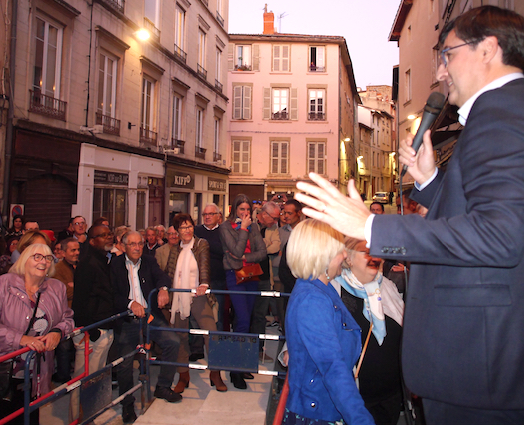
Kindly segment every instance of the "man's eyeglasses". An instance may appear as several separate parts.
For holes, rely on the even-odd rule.
[[[51,255],[46,255],[38,254],[39,253],[32,255],[32,256],[36,262],[41,262],[44,257],[47,263],[51,263],[54,259],[55,258]]]
[[[455,49],[468,45],[472,44],[472,42],[468,42],[456,46],[450,47],[448,47],[444,49],[440,52],[440,57],[442,65],[443,64],[446,69],[448,65],[448,52]]]
[[[126,246],[133,248],[138,248],[136,247],[143,248],[144,246],[144,242],[133,242],[131,243],[127,243]]]
[[[77,226],[84,225],[87,223],[85,222],[74,222],[73,224]]]
[[[280,214],[277,216],[276,217],[269,214],[268,212],[264,211],[263,212],[275,221],[278,221],[280,217]]]
[[[210,217],[218,214],[220,213],[215,212],[213,213],[203,213],[202,216],[205,217]]]
[[[98,235],[94,236],[94,238],[104,238],[113,237],[113,233],[109,232],[105,232],[107,233],[102,233]]]

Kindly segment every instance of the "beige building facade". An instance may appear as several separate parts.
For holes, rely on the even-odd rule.
[[[16,45],[1,45],[8,59],[3,67],[14,72],[4,72],[3,87],[7,86],[8,108],[3,108],[6,134],[0,134],[5,151],[4,174],[4,215],[9,214],[11,205],[20,205],[27,216],[40,222],[40,227],[59,230],[65,227],[71,215],[84,215],[89,225],[98,215],[108,216],[112,225],[128,224],[134,228],[167,223],[175,212],[188,212],[198,221],[205,203],[214,202],[225,208],[229,172],[224,159],[226,152],[227,99],[224,88],[227,76],[226,64],[228,0],[177,1],[151,0],[128,2],[121,0],[95,0],[91,4],[77,0],[37,0],[31,3],[4,1],[6,17],[18,16],[7,30],[16,35]],[[142,41],[140,31],[146,29],[150,38]]]

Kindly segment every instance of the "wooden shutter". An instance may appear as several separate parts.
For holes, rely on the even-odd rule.
[[[271,89],[269,88],[263,88],[263,98],[264,96],[263,103],[263,119],[268,120],[270,119],[271,115]]]
[[[252,47],[252,52],[253,68],[252,66],[253,71],[260,71],[259,49],[259,45],[258,44],[254,44]]]
[[[242,118],[246,120],[251,120],[251,106],[252,88],[249,86],[243,86],[243,107]]]
[[[280,71],[280,58],[281,46],[277,45],[274,45],[273,48],[273,71],[278,72],[276,71]]]
[[[230,71],[234,70],[234,55],[235,45],[230,43],[229,45],[228,43],[228,56],[227,54],[228,62],[228,70]]]
[[[298,120],[298,89],[296,88],[291,88],[290,91],[290,119],[293,120]]]
[[[290,46],[286,45],[283,45],[281,51],[282,49],[281,60],[281,71],[284,72],[289,72],[290,70]]]
[[[242,119],[242,86],[234,86],[233,91],[233,119],[238,120]]]

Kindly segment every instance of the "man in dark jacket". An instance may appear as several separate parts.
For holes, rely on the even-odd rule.
[[[148,255],[143,255],[144,242],[139,232],[132,231],[125,234],[122,239],[125,249],[125,254],[115,258],[111,264],[111,277],[114,293],[114,299],[116,311],[124,311],[128,308],[133,312],[133,316],[127,317],[123,322],[119,323],[116,329],[116,338],[121,356],[129,353],[135,349],[139,342],[140,330],[144,328],[146,315],[146,308],[151,308],[147,320],[150,325],[158,327],[170,327],[159,309],[169,302],[167,287],[171,284],[169,277],[159,267],[154,256]],[[153,330],[150,334],[153,341],[157,343],[162,350],[162,360],[168,362],[176,362],[179,348],[179,338],[174,332]],[[172,402],[179,402],[183,397],[170,389],[176,370],[176,366],[162,364],[154,396]],[[117,373],[120,395],[131,389],[133,385],[133,357],[128,357],[118,366]],[[132,423],[137,419],[134,410],[134,396],[128,394],[122,402],[122,415],[124,423]],[[149,305],[149,294],[155,289],[159,289],[158,296],[151,299],[151,305]]]

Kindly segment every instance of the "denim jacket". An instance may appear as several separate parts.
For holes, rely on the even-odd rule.
[[[357,388],[352,370],[361,352],[361,330],[344,305],[336,290],[330,285],[326,285],[319,280],[308,280],[298,279],[291,295],[286,315],[286,332],[289,354],[289,368],[288,377],[290,390],[286,406],[292,412],[307,418],[329,421],[344,420],[346,424],[354,424],[363,425],[374,424],[372,417],[365,407]]]

